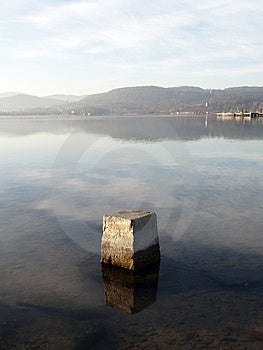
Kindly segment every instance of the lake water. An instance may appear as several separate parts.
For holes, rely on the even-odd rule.
[[[58,118],[1,117],[0,122],[0,203],[0,349],[248,349],[259,349],[263,347],[263,155],[263,124],[261,120],[239,121],[200,117],[90,117],[86,119],[62,120]],[[115,269],[103,269],[99,263],[102,215],[122,209],[142,209],[157,212],[159,234],[162,259],[160,264],[134,276]]]

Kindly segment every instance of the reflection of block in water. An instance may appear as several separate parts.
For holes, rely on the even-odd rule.
[[[157,222],[156,214],[155,213],[138,210],[123,210],[118,212],[103,216],[103,233],[101,245],[101,262],[123,267],[132,270],[139,269],[152,263],[160,259],[159,241],[158,237]]]
[[[138,312],[144,309],[155,302],[158,284],[159,266],[159,262],[158,262],[138,271],[133,271],[107,264],[102,264],[102,274],[104,289],[104,299],[105,305],[113,307],[131,314]]]

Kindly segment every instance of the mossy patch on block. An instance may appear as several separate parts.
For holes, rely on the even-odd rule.
[[[132,270],[136,270],[160,260],[160,254],[158,234],[156,213],[139,210],[123,210],[121,211],[105,215],[103,218],[103,233],[101,245],[101,262],[110,264]]]

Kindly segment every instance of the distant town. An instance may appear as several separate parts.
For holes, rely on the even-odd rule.
[[[244,119],[248,120],[256,118],[262,118],[263,116],[263,112],[262,110],[260,111],[249,111],[231,112],[224,112],[216,113],[218,119]]]

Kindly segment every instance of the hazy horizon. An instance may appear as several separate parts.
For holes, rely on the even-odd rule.
[[[44,98],[51,96],[59,95],[64,96],[62,95],[69,96],[84,97],[89,95],[106,93],[115,90],[128,88],[139,87],[147,87],[170,88],[176,88],[187,87],[200,88],[204,90],[222,90],[234,88],[243,88],[247,87],[252,88],[259,88],[263,87],[263,83],[262,85],[254,85],[232,86],[228,86],[220,88],[205,88],[200,86],[194,85],[169,86],[147,85],[143,85],[125,86],[115,87],[106,91],[102,91],[92,92],[88,94],[87,93],[79,94],[69,93],[65,93],[58,91],[56,91],[43,95],[32,94],[26,91],[0,91],[0,98],[16,96],[17,95],[29,95]]]

